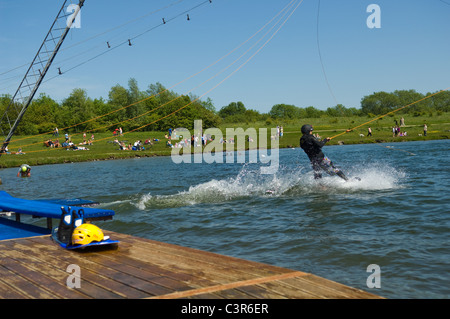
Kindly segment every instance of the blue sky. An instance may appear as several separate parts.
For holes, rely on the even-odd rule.
[[[148,85],[158,82],[180,94],[190,93],[203,99],[211,98],[217,110],[231,102],[242,101],[247,108],[267,113],[274,104],[283,103],[304,107],[313,106],[322,110],[340,103],[347,107],[360,107],[361,98],[374,92],[413,89],[422,93],[433,92],[450,87],[450,0],[320,0],[319,30],[317,30],[319,0],[303,0],[296,10],[271,40],[255,54],[272,33],[258,42],[273,24],[269,26],[239,48],[213,66],[194,77],[190,77],[209,66],[247,40],[291,2],[291,0],[213,0],[189,12],[189,22],[185,13],[205,0],[129,0],[125,1],[87,0],[81,14],[80,28],[72,29],[39,91],[59,101],[69,96],[74,88],[85,88],[90,97],[107,99],[110,88],[117,84],[127,87],[129,78],[136,78],[141,90],[146,90]],[[14,93],[27,68],[11,69],[31,62],[59,9],[63,1],[0,0],[0,94]],[[368,28],[366,21],[370,14],[366,10],[370,4],[377,4],[381,10],[381,28]],[[152,28],[154,29],[131,41],[133,46],[123,45],[88,62],[88,60],[107,50],[107,41],[114,46]],[[226,69],[252,45],[256,45],[248,54]],[[58,77],[58,66],[65,73]],[[170,21],[160,27],[163,18]],[[82,66],[70,69],[83,62]]]

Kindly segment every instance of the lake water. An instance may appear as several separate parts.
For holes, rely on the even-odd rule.
[[[3,184],[0,188],[15,196],[29,199],[56,198],[83,198],[100,202],[100,207],[114,210],[116,214],[112,221],[97,222],[98,226],[105,229],[307,272],[389,298],[450,298],[450,190],[449,183],[450,171],[449,158],[450,140],[435,141],[366,145],[326,146],[323,151],[350,176],[357,176],[362,179],[345,182],[337,177],[324,177],[320,183],[314,180],[307,157],[300,148],[279,150],[279,168],[274,175],[261,174],[261,163],[175,164],[170,157],[161,157],[41,166],[33,167],[31,179],[16,178],[17,168],[0,170]],[[368,288],[367,278],[374,274],[366,268],[371,264],[379,265],[380,281],[371,278],[370,283],[380,283],[381,288]],[[45,220],[34,220],[33,223],[45,225]]]

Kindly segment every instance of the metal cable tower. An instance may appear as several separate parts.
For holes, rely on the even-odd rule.
[[[0,129],[4,139],[3,144],[0,149],[0,156],[5,152],[8,145],[23,116],[28,108],[59,50],[64,40],[79,14],[81,8],[84,4],[85,0],[79,0],[78,5],[73,7],[75,11],[69,12],[66,11],[67,3],[71,4],[71,0],[65,0],[51,27],[26,73],[17,90],[3,114],[0,120]]]

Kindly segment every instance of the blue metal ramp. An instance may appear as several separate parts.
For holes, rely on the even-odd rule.
[[[24,214],[41,217],[60,219],[61,215],[61,208],[64,201],[52,202],[53,201],[31,200],[23,199],[14,197],[4,191],[0,191],[0,211],[9,212],[13,212],[17,214]],[[111,219],[115,212],[111,210],[102,209],[91,207],[83,207],[85,219]]]

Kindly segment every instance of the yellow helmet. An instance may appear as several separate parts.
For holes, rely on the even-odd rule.
[[[72,244],[75,245],[84,245],[89,244],[94,241],[101,241],[104,239],[104,235],[100,228],[92,224],[82,224],[74,229],[72,236]]]

